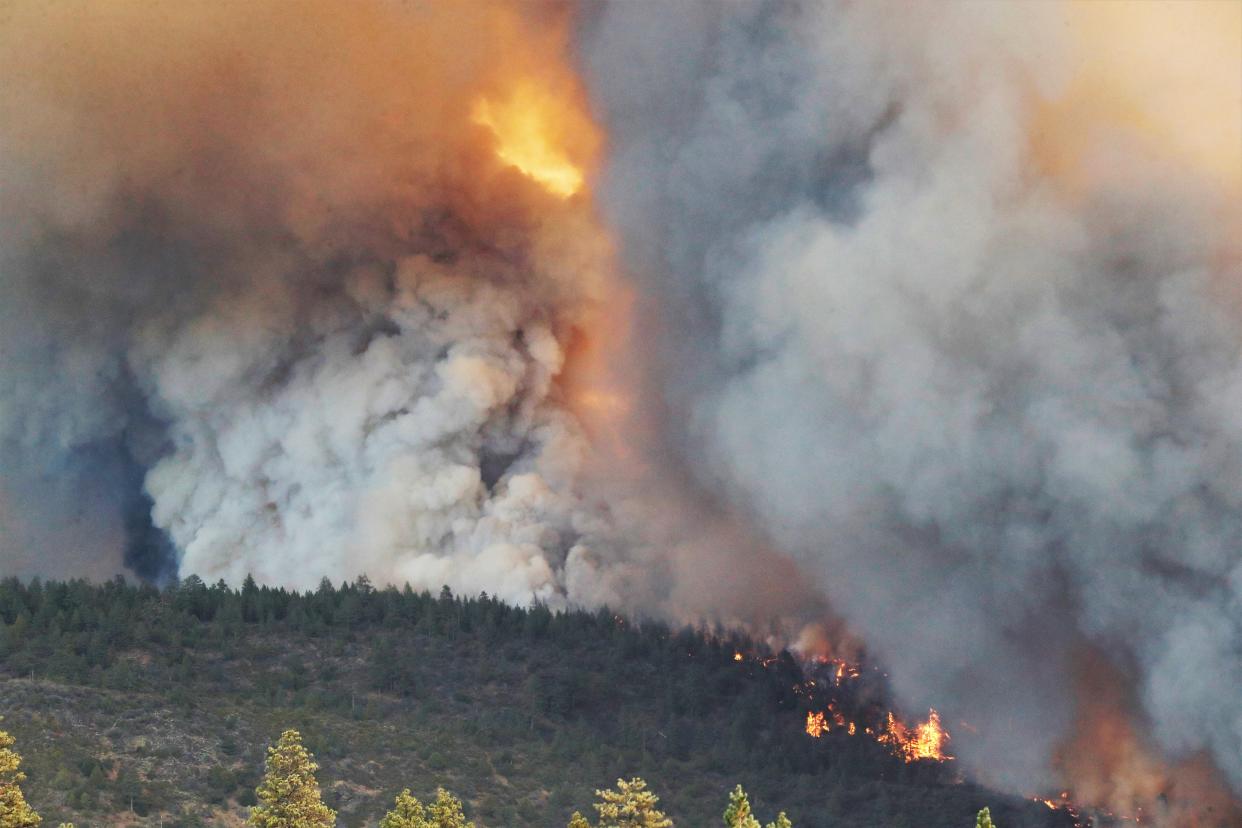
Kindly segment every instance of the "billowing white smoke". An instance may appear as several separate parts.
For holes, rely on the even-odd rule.
[[[587,443],[552,382],[565,361],[564,347],[598,295],[605,259],[584,202],[564,203],[493,160],[487,132],[469,122],[470,103],[495,73],[521,70],[522,55],[550,45],[519,15],[497,5],[476,14],[308,4],[291,17],[277,5],[169,8],[155,16],[137,7],[62,9],[34,3],[14,7],[0,53],[6,84],[0,96],[0,195],[3,212],[0,329],[0,457],[8,487],[45,494],[5,497],[5,571],[73,576],[118,571],[124,532],[108,510],[89,503],[103,475],[173,541],[179,571],[238,582],[247,575],[299,588],[367,573],[378,582],[489,591],[514,602],[616,599],[592,568],[607,528],[575,489]],[[46,501],[49,485],[68,476],[79,493],[75,510]],[[141,551],[129,561],[153,574],[168,563]],[[66,550],[50,526],[82,526]]]
[[[364,571],[384,582],[451,585],[473,593],[485,588],[518,603],[552,596],[572,541],[592,528],[575,522],[579,509],[570,496],[583,444],[572,420],[549,399],[551,381],[564,356],[535,298],[486,276],[505,270],[502,262],[483,260],[441,265],[422,255],[398,261],[392,274],[364,266],[344,277],[342,302],[317,306],[308,319],[298,319],[296,296],[267,295],[259,308],[240,307],[231,298],[220,311],[138,343],[133,361],[148,381],[174,447],[147,474],[156,525],[168,529],[182,556],[182,570],[237,581],[250,571],[261,580],[307,587],[322,577],[341,579]]]
[[[1049,782],[1049,757],[1075,710],[1071,657],[1085,649],[1108,652],[1170,756],[1205,750],[1242,788],[1242,478],[1237,249],[1226,246],[1219,193],[1238,189],[1151,145],[1148,125],[1061,109],[1081,74],[1060,5],[1001,3],[592,4],[582,11],[576,48],[609,144],[600,195],[636,284],[642,384],[626,391],[658,439],[624,458],[591,445],[558,379],[577,336],[615,308],[603,275],[610,257],[586,198],[560,200],[498,160],[486,129],[470,121],[471,102],[517,77],[564,94],[559,5],[459,4],[270,3],[61,6],[32,1],[6,6],[0,40],[0,558],[6,572],[97,575],[118,570],[123,536],[134,566],[159,575],[166,532],[181,572],[301,586],[352,576],[558,602],[611,603],[686,616],[755,620],[814,607],[772,546],[794,555],[886,663],[905,703],[942,709],[963,760],[1018,789]],[[1081,113],[1082,135],[1057,134]]]
[[[675,413],[669,420],[687,467],[762,525],[778,547],[797,554],[847,619],[890,666],[899,696],[913,708],[940,707],[968,764],[1019,790],[1053,783],[1049,760],[1073,713],[1076,684],[1071,655],[1099,648],[1127,675],[1162,747],[1175,758],[1206,749],[1242,792],[1242,416],[1242,364],[1235,288],[1242,276],[1221,212],[1238,193],[1236,156],[1242,123],[1237,85],[1223,101],[1226,159],[1208,175],[1189,158],[1148,145],[1141,116],[1115,124],[1090,107],[1068,126],[1042,111],[1073,95],[1077,72],[1065,9],[1054,4],[818,2],[802,4],[678,4],[655,15],[643,4],[611,4],[590,19],[582,49],[590,88],[613,145],[602,197],[653,318],[647,341],[660,341],[656,380]],[[1056,172],[1071,153],[1078,178]]]
[[[820,607],[811,591],[791,586],[792,568],[754,543],[753,535],[674,485],[653,478],[625,444],[594,452],[564,382],[574,344],[615,320],[609,241],[586,196],[554,195],[497,157],[494,135],[472,115],[481,97],[503,101],[516,84],[541,91],[562,109],[548,129],[578,164],[590,161],[579,137],[582,101],[566,57],[565,8],[518,4],[301,4],[295,15],[283,3],[65,6],[32,2],[12,5],[0,39],[0,353],[0,570],[20,574],[107,576],[127,566],[148,577],[187,574],[239,583],[245,576],[298,589],[366,574],[376,582],[494,594],[516,603],[611,605],[687,618],[764,619]]]

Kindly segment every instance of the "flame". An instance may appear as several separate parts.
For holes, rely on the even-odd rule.
[[[927,720],[912,727],[908,727],[890,712],[887,717],[885,732],[878,737],[878,741],[889,746],[907,762],[922,760],[944,761],[954,758],[944,752],[950,737],[948,733],[942,726],[939,714],[935,709],[931,709]]]
[[[542,186],[549,192],[562,198],[569,198],[582,190],[585,180],[584,170],[573,159],[568,145],[575,134],[586,137],[588,145],[596,143],[593,126],[575,109],[567,105],[563,97],[528,79],[517,83],[502,97],[479,97],[472,108],[472,119],[476,124],[489,128],[494,135],[496,156]]]
[[[870,727],[862,729],[865,734],[875,736],[876,740],[890,748],[893,753],[908,763],[926,760],[941,762],[954,759],[944,751],[950,739],[936,710],[931,709],[927,720],[911,727],[906,725],[891,712],[887,714],[883,730],[877,735]],[[859,729],[857,723],[846,719],[843,714],[831,702],[825,711],[809,711],[806,717],[804,729],[808,736],[818,739],[835,728],[844,728],[850,736],[856,735]]]
[[[907,725],[891,711],[885,714],[882,724],[873,728],[846,716],[837,705],[838,699],[834,699],[822,710],[808,710],[803,728],[808,736],[818,739],[835,729],[844,729],[850,737],[857,735],[860,731],[886,747],[905,762],[930,761],[941,762],[954,759],[946,751],[950,736],[942,723],[940,715],[934,708],[930,709],[928,718],[911,726]],[[806,663],[829,668],[826,672],[832,686],[840,687],[843,679],[860,677],[862,672],[859,666],[838,658],[818,655],[808,659]],[[796,693],[807,698],[813,703],[822,685],[812,678],[806,680],[793,688]],[[765,667],[772,659],[762,659],[758,662]]]

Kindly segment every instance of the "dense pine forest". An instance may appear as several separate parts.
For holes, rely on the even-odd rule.
[[[239,825],[253,807],[267,748],[285,728],[297,728],[320,763],[324,799],[346,826],[375,826],[404,787],[430,802],[440,786],[459,795],[476,826],[562,826],[616,778],[642,777],[661,795],[662,808],[681,826],[718,826],[730,790],[742,783],[759,813],[785,812],[802,828],[965,826],[985,804],[1003,828],[1065,826],[1067,815],[962,782],[953,762],[906,762],[872,739],[836,731],[811,740],[803,728],[810,705],[807,670],[788,652],[773,653],[736,633],[629,621],[607,610],[556,612],[542,606],[512,607],[492,598],[374,588],[366,579],[304,593],[261,587],[249,579],[239,591],[192,577],[163,589],[126,583],[0,581],[0,713],[25,755],[27,797],[48,822],[71,821],[78,825]],[[879,672],[832,691],[835,702],[858,717],[879,716],[885,707]]]

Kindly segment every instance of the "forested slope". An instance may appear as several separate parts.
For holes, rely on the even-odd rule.
[[[286,727],[297,727],[319,759],[326,800],[349,826],[373,825],[403,786],[426,798],[441,784],[464,798],[469,816],[482,826],[559,826],[619,776],[644,776],[679,826],[718,826],[729,789],[741,782],[762,812],[786,809],[796,827],[967,826],[985,803],[1003,828],[1066,825],[1066,815],[959,782],[953,762],[904,762],[872,739],[835,732],[813,740],[803,731],[808,706],[802,669],[788,653],[773,654],[736,635],[629,622],[606,611],[555,613],[543,607],[513,608],[485,596],[469,599],[372,588],[365,580],[304,595],[248,585],[237,591],[191,579],[165,590],[126,584],[0,582],[0,710],[26,758],[28,797],[51,823],[72,819],[78,825],[240,825],[262,770],[264,749]],[[865,682],[838,700],[863,714],[877,707],[882,688]]]

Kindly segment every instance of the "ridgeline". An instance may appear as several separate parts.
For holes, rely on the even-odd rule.
[[[374,826],[403,787],[428,800],[441,785],[463,798],[467,814],[480,828],[561,826],[619,777],[643,776],[678,826],[717,826],[733,785],[741,783],[762,812],[786,811],[797,828],[962,828],[986,805],[1003,828],[1061,828],[1068,815],[961,781],[953,762],[905,762],[874,740],[837,731],[813,740],[804,731],[809,700],[796,690],[806,680],[797,661],[729,632],[632,623],[611,613],[512,607],[485,595],[473,598],[374,588],[365,580],[302,594],[246,583],[240,591],[190,578],[165,590],[123,582],[0,582],[0,709],[25,758],[27,797],[50,824],[189,826],[242,824],[253,803],[267,748],[285,728],[297,728],[320,763],[324,798],[346,826]]]

